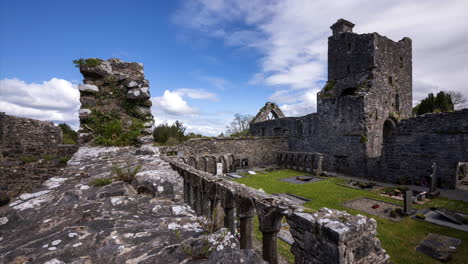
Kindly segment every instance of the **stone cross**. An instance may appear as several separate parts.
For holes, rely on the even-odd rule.
[[[223,164],[221,162],[217,163],[216,177],[217,176],[222,176],[223,174]]]
[[[436,191],[437,185],[436,187],[437,181],[437,174],[436,176],[437,170],[437,164],[435,163],[433,163],[432,166],[431,182],[430,189],[430,193],[434,193]]]

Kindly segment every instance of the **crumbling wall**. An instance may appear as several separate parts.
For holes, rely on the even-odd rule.
[[[244,159],[248,163],[246,167],[260,166],[272,164],[276,164],[276,152],[287,149],[287,142],[284,138],[274,137],[248,137],[236,138],[225,137],[221,138],[210,138],[192,139],[174,147],[161,148],[161,153],[175,152],[188,163],[190,159],[194,159],[199,168],[201,159],[210,169],[204,168],[204,170],[211,171],[211,165],[215,166],[216,162],[224,162],[224,168],[238,165],[244,167],[241,163]],[[211,161],[213,156],[216,161]]]
[[[251,120],[250,124],[268,120],[272,120],[280,118],[284,118],[285,116],[282,111],[278,106],[276,103],[268,102],[259,110],[259,111],[255,117]]]
[[[59,169],[64,167],[68,159],[77,149],[77,145],[61,145],[62,135],[61,129],[50,122],[41,121],[32,119],[12,116],[0,112],[0,201],[7,201],[21,193],[30,191],[36,186],[53,176]]]
[[[84,77],[83,84],[79,84],[81,108],[79,114],[81,126],[79,132],[79,144],[82,145],[91,142],[97,145],[130,145],[142,143],[152,142],[151,131],[153,124],[153,117],[151,113],[151,107],[149,83],[145,78],[142,64],[133,62],[129,63],[116,59],[110,59],[105,61],[97,59],[87,59],[77,63]]]
[[[401,121],[394,129],[384,141],[383,154],[381,161],[381,178],[386,181],[419,185],[425,182],[429,185],[430,181],[429,176],[432,171],[431,167],[433,162],[438,165],[437,174],[440,185],[445,187],[454,188],[456,184],[456,171],[458,162],[464,162],[468,161],[468,108],[451,113],[428,114]]]

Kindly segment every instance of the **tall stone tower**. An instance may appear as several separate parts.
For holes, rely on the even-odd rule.
[[[377,33],[363,34],[357,34],[353,32],[354,24],[344,19],[340,19],[331,26],[333,33],[328,40],[328,80],[325,86],[318,94],[318,113],[321,126],[320,131],[325,134],[321,135],[323,149],[329,148],[329,153],[335,155],[335,161],[338,170],[346,173],[363,174],[368,174],[368,168],[373,166],[369,162],[381,155],[381,150],[386,136],[400,119],[410,117],[412,110],[412,40],[406,37],[399,41],[395,42]],[[361,164],[366,160],[369,164]]]

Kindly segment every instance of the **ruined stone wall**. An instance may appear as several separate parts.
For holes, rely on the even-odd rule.
[[[110,59],[105,61],[97,59],[91,59],[94,64],[89,64],[89,59],[84,61],[79,65],[80,71],[84,77],[83,84],[79,84],[81,108],[79,114],[81,126],[79,132],[79,144],[82,145],[92,141],[94,143],[98,145],[127,145],[135,143],[148,143],[153,140],[150,135],[153,124],[153,117],[151,113],[151,106],[149,86],[149,82],[144,78],[143,64],[133,62],[129,63],[116,59]],[[141,134],[137,140],[128,140],[132,135],[127,135],[120,137],[121,133],[115,132],[115,126],[121,126],[124,132],[128,132]],[[118,135],[108,135],[113,126],[113,133]]]
[[[385,141],[381,163],[381,179],[387,181],[401,183],[410,183],[419,185],[424,179],[429,185],[430,181],[428,177],[431,173],[431,166],[434,161],[438,165],[437,175],[440,179],[440,185],[445,187],[454,188],[456,184],[456,171],[458,162],[464,162],[468,161],[468,108],[451,113],[428,114],[401,121],[391,133]]]
[[[268,165],[276,163],[276,152],[287,149],[287,143],[284,138],[274,137],[255,137],[233,138],[225,137],[223,138],[191,139],[178,146],[172,147],[161,148],[161,153],[176,152],[178,156],[183,158],[184,162],[200,169],[214,173],[215,163],[222,162],[226,172],[232,171],[237,167],[248,167]],[[243,159],[248,164],[242,164]]]
[[[78,148],[74,145],[61,145],[62,133],[60,128],[56,126],[51,122],[42,121],[26,118],[11,116],[0,113],[0,203],[23,192],[31,191],[34,187],[51,177],[61,168],[65,166],[67,156],[71,156]]]
[[[282,226],[282,220],[286,218],[294,241],[291,250],[295,257],[295,263],[328,263],[332,264],[347,263],[365,264],[370,263],[389,263],[390,259],[377,237],[377,223],[374,219],[360,215],[354,216],[338,210],[323,208],[312,214],[303,212],[305,208],[279,197],[260,192],[250,187],[234,182],[222,179],[187,165],[174,159],[163,157],[182,176],[184,184],[184,201],[192,207],[197,213],[208,217],[212,214],[210,205],[220,203],[225,212],[224,223],[229,230],[236,230],[235,219],[239,216],[240,224],[240,240],[241,248],[252,249],[253,217],[257,214],[259,221],[259,228],[262,233],[263,258],[270,263],[278,263],[277,236]]]

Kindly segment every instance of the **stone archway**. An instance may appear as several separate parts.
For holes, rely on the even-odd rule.
[[[210,156],[205,158],[206,162],[206,171],[214,175],[216,174],[216,158],[214,156]]]
[[[200,157],[198,161],[198,164],[197,169],[203,171],[207,172],[207,162],[205,157]]]
[[[390,117],[384,122],[383,129],[383,143],[387,143],[386,142],[396,127],[397,122],[394,118]]]
[[[189,156],[188,163],[189,165],[195,168],[197,168],[197,161],[195,157],[191,156],[190,158]]]

